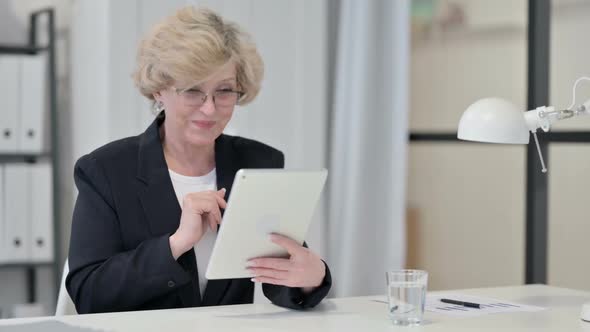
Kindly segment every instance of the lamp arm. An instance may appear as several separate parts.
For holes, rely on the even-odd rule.
[[[524,113],[525,122],[529,130],[534,134],[539,128],[546,132],[550,130],[552,124],[560,119],[561,119],[560,111],[555,111],[555,108],[552,106],[542,106],[532,110],[528,111]]]
[[[590,115],[590,99],[575,109],[555,110],[554,106],[545,106],[539,107],[534,110],[531,110],[524,113],[525,122],[529,130],[533,135],[540,160],[543,174],[547,172],[540,146],[536,133],[539,128],[546,132],[550,130],[552,124],[558,121],[574,117],[575,116]]]
[[[555,110],[554,106],[546,106],[538,107],[537,109],[525,112],[524,116],[528,129],[534,133],[540,128],[547,133],[555,122],[578,116],[590,115],[590,99],[573,110],[571,109]]]
[[[583,81],[590,81],[590,77],[583,76],[576,80],[573,86],[572,92],[573,96],[571,105],[567,109],[561,110],[555,110],[555,108],[551,106],[543,106],[533,110],[525,112],[525,119],[528,129],[534,134],[538,128],[540,128],[547,133],[550,129],[552,124],[558,121],[581,115],[590,115],[590,99],[575,108],[576,102],[576,90],[579,83]]]
[[[579,106],[574,110],[573,109],[574,116],[583,115],[590,115],[590,99],[588,100]]]

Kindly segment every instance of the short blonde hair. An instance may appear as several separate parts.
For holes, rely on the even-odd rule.
[[[259,92],[263,75],[263,62],[250,36],[234,23],[225,20],[214,12],[208,9],[189,6],[181,9],[155,26],[140,43],[137,56],[137,67],[133,75],[135,83],[142,95],[154,101],[154,94],[176,84],[178,88],[186,88],[204,80],[230,62],[236,63],[236,78],[239,89],[244,93],[237,104],[245,104],[253,100]]]

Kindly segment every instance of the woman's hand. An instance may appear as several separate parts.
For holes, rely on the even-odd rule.
[[[258,258],[250,260],[248,269],[256,276],[252,280],[256,282],[294,287],[299,287],[303,288],[304,292],[309,292],[321,285],[326,273],[324,264],[318,255],[290,238],[276,234],[271,234],[271,241],[286,249],[290,255],[290,258]]]
[[[170,246],[173,256],[175,260],[195,245],[200,240],[207,230],[207,225],[214,233],[217,229],[217,225],[221,223],[221,213],[220,209],[226,207],[226,203],[224,199],[225,189],[217,191],[208,191],[192,193],[187,194],[183,200],[182,213],[179,226],[175,233],[169,238]]]

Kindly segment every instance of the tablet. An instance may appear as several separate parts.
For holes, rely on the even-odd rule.
[[[274,233],[284,235],[302,243],[321,193],[327,176],[327,170],[301,171],[278,169],[241,169],[236,173],[227,205],[213,249],[206,273],[206,279],[248,278],[253,276],[246,268],[249,259],[260,257],[288,257],[287,251],[270,241],[269,234]]]

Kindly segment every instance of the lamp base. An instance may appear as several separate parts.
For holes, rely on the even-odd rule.
[[[583,304],[580,316],[581,320],[586,322],[590,323],[590,302],[588,302]]]

